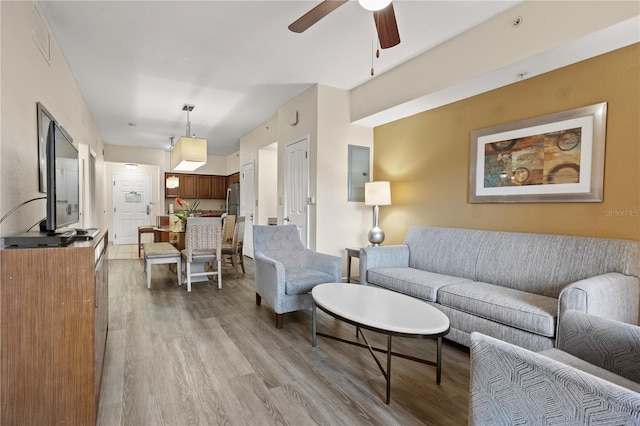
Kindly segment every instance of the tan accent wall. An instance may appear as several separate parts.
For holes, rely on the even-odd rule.
[[[619,50],[489,92],[378,127],[374,130],[374,175],[377,180],[391,180],[393,205],[380,208],[381,226],[387,236],[385,244],[401,243],[410,225],[440,226],[632,239],[640,241],[640,43]],[[604,201],[600,203],[529,203],[507,204],[469,204],[468,198],[470,131],[586,106],[600,102],[608,102],[604,187]]]

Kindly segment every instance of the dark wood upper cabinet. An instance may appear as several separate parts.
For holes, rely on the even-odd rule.
[[[212,180],[215,176],[207,175],[197,175],[197,198],[204,199],[214,198],[212,188]]]
[[[227,181],[226,177],[222,176],[212,176],[212,198],[217,199],[226,199],[226,195]]]
[[[181,198],[192,199],[198,198],[197,183],[198,183],[197,178],[198,175],[189,175],[185,174],[180,176],[180,180],[179,193]]]
[[[182,174],[178,173],[166,172],[165,175],[165,199],[178,197],[188,199],[226,199],[226,192],[228,185],[239,181],[239,172],[228,177],[216,175]],[[179,180],[179,186],[176,188],[166,188],[166,178],[170,176],[176,176]]]
[[[169,176],[176,176],[180,181],[180,176],[177,174],[169,173],[165,173],[165,178],[164,182],[165,188],[165,198],[175,198],[180,196],[179,193],[179,187],[173,188],[167,188],[166,185],[166,181]]]
[[[232,184],[235,183],[239,183],[240,181],[240,175],[238,171],[237,173],[227,176],[227,186]]]

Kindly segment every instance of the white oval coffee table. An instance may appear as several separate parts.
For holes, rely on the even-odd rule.
[[[376,287],[354,284],[328,283],[315,286],[311,292],[314,302],[312,313],[312,346],[317,347],[317,335],[362,347],[367,347],[378,365],[387,382],[386,403],[390,403],[391,357],[396,356],[436,367],[436,382],[440,385],[442,337],[448,333],[450,326],[448,316],[425,302],[407,295]],[[436,362],[392,352],[392,336],[416,338],[431,338],[437,340],[437,358]],[[332,316],[356,327],[356,336],[361,336],[366,344],[356,342],[317,332],[316,306]],[[360,328],[382,333],[387,335],[387,349],[373,348],[367,341]],[[386,371],[376,357],[374,351],[387,353],[387,366]]]

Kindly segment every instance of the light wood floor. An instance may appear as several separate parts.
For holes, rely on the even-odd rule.
[[[109,330],[98,417],[98,425],[207,425],[228,424],[251,425],[272,424],[305,425],[363,424],[400,425],[467,425],[469,372],[469,350],[446,342],[443,347],[443,369],[441,386],[435,384],[435,368],[398,358],[393,359],[392,370],[391,405],[384,404],[385,381],[367,350],[321,337],[315,350],[310,343],[311,311],[301,311],[285,315],[284,330],[275,329],[273,311],[263,302],[261,308],[255,305],[253,262],[246,257],[247,274],[239,280],[231,270],[223,273],[223,287],[220,291],[212,283],[194,284],[191,295],[177,285],[175,275],[164,265],[153,265],[152,290],[146,290],[142,259],[138,261],[136,248],[134,259],[109,259]],[[435,360],[435,341],[394,338],[394,350]],[[352,339],[355,329],[319,311],[319,330]],[[382,348],[386,343],[386,337],[367,334],[368,339]]]

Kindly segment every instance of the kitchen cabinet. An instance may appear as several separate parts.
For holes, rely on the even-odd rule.
[[[212,181],[215,176],[207,175],[197,175],[197,198],[204,199],[216,198],[213,196]]]
[[[222,176],[212,176],[212,189],[211,198],[218,199],[226,199],[226,187],[227,189],[226,177]]]
[[[197,175],[185,174],[180,175],[180,179],[179,194],[180,198],[190,199],[194,199],[198,198],[197,183]]]
[[[237,173],[227,176],[227,186],[228,186],[234,183],[239,183],[240,181],[240,175],[238,171]]]
[[[102,373],[108,326],[108,292],[107,231],[102,231],[94,240],[73,242],[69,247],[13,248],[0,250],[0,302],[1,345],[0,404],[0,423],[8,425],[47,424],[88,425],[96,423]]]
[[[165,198],[174,198],[179,197],[179,186],[175,188],[167,188],[166,185],[166,181],[169,176],[176,176],[180,181],[180,177],[178,174],[170,173],[165,173]]]
[[[176,188],[165,188],[165,199],[180,197],[186,199],[226,199],[226,190],[229,183],[228,178],[224,176],[214,175],[188,174],[172,173],[165,173],[165,183],[168,176],[177,176],[180,185]]]

